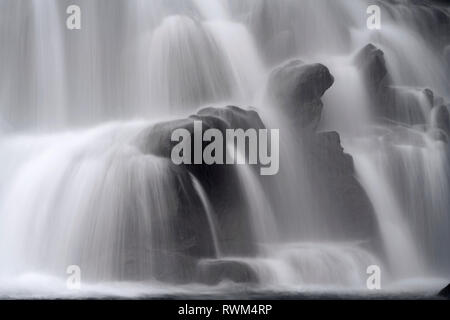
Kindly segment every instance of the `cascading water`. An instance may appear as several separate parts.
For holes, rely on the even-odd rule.
[[[383,11],[381,30],[368,30],[366,24],[368,1],[340,0],[233,0],[75,1],[82,9],[82,30],[67,30],[64,23],[66,2],[54,0],[3,0],[0,6],[0,150],[0,295],[67,294],[63,285],[68,265],[79,265],[86,285],[82,295],[110,294],[127,295],[230,291],[226,280],[253,284],[257,290],[364,290],[367,266],[378,265],[383,271],[383,283],[388,287],[403,279],[450,277],[450,181],[448,135],[440,123],[447,121],[450,95],[448,31],[450,8],[430,2],[414,4],[403,1],[377,1]],[[163,143],[165,121],[195,112],[199,107],[228,103],[255,107],[267,127],[280,128],[280,172],[274,179],[259,177],[251,165],[237,165],[219,172],[175,166],[168,158],[149,147]],[[327,66],[335,81],[325,94],[317,128],[310,131],[297,131],[299,124],[265,98],[272,69],[291,58]],[[386,73],[376,91],[371,87],[357,54],[368,44],[384,52]],[[355,204],[355,212],[344,215],[331,186],[343,180],[357,179],[371,209],[359,205],[353,182],[340,186]],[[340,139],[345,152],[353,156],[354,177],[346,177],[348,157],[327,159],[332,152],[322,150]],[[324,156],[331,169],[311,170],[311,156]],[[230,125],[232,119],[216,114],[211,119]],[[364,234],[368,218],[373,218],[372,234]],[[114,290],[116,283],[127,284],[121,293]]]
[[[203,187],[202,187],[200,182],[192,174],[191,176],[192,180],[195,188],[199,195],[204,206],[212,236],[216,257],[219,258],[222,254],[220,248],[218,237],[218,231],[217,224],[212,206]]]

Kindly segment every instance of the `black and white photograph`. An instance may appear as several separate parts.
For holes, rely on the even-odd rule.
[[[306,300],[426,300],[447,301],[450,291],[450,1],[420,0],[0,0],[0,301],[154,301],[172,301],[165,314],[186,319],[245,319],[245,315],[267,319],[288,301],[291,306]]]

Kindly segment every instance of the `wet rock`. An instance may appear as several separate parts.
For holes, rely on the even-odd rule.
[[[173,208],[163,217],[153,217],[151,234],[154,239],[149,243],[156,244],[156,247],[149,247],[147,252],[139,256],[146,256],[151,255],[153,263],[153,275],[160,280],[178,282],[188,281],[193,278],[194,264],[197,259],[208,258],[214,257],[216,253],[213,243],[213,239],[205,209],[201,200],[194,187],[188,172],[172,164],[166,174],[176,186],[174,190],[168,191],[173,193]],[[173,232],[166,232],[171,229]]]
[[[386,86],[390,84],[390,80],[384,56],[384,52],[372,44],[368,44],[363,48],[359,51],[355,57],[354,61],[356,65],[361,71],[366,80],[366,83],[370,92],[375,94],[379,92],[384,90]]]
[[[298,126],[315,130],[320,120],[323,107],[321,99],[326,90],[332,86],[334,79],[327,67],[321,64],[306,64],[299,60],[292,60],[277,68],[271,73],[268,84],[268,96],[275,106],[279,108],[283,114]]]
[[[365,239],[374,237],[377,233],[377,226],[372,205],[365,191],[355,177],[354,163],[351,155],[345,153],[338,132],[327,132],[317,133],[316,128],[321,116],[323,105],[321,99],[326,90],[332,86],[334,79],[327,68],[320,64],[305,64],[299,60],[292,60],[274,70],[271,75],[268,84],[268,94],[276,106],[280,108],[286,117],[286,122],[296,133],[299,145],[298,149],[303,151],[299,157],[306,157],[306,168],[308,185],[312,190],[312,194],[321,195],[307,200],[313,202],[314,210],[334,217],[326,222],[328,233],[336,237]],[[359,221],[358,227],[353,227],[355,219]],[[382,81],[382,76],[373,79],[378,82]],[[377,51],[373,55],[377,56]]]
[[[352,174],[354,169],[352,157],[344,152],[344,148],[342,147],[340,137],[338,133],[333,131],[334,132],[326,132],[318,133],[313,140],[309,144],[311,151],[311,155],[314,159],[318,160],[323,163],[327,163],[327,169],[331,169],[333,171]],[[333,159],[332,163],[326,159]]]
[[[325,212],[334,218],[327,223],[336,223],[336,225],[329,225],[330,233],[334,233],[336,237],[347,237],[355,239],[373,239],[377,234],[377,224],[373,207],[364,189],[355,177],[354,163],[352,156],[344,152],[338,132],[323,132],[310,137],[306,143],[309,178],[314,194],[320,195],[317,200],[316,207],[319,212]],[[357,225],[353,221],[358,221]]]
[[[212,236],[209,223],[207,218],[207,214],[200,198],[194,187],[188,172],[177,166],[171,164],[170,174],[178,185],[177,189],[173,191],[180,204],[176,209],[176,214],[171,216],[173,224],[172,226],[176,237],[175,245],[172,249],[175,251],[191,257],[212,257],[215,255]],[[160,239],[165,237],[157,237]],[[159,231],[155,230],[155,233]]]
[[[139,144],[145,153],[149,153],[166,158],[170,158],[172,149],[179,142],[171,142],[171,134],[177,129],[183,128],[189,131],[193,138],[194,132],[194,121],[202,121],[202,126],[203,132],[211,128],[219,129],[225,135],[225,129],[241,129],[246,130],[250,128],[259,129],[266,128],[256,111],[252,110],[247,110],[233,106],[229,106],[222,108],[216,108],[212,107],[201,109],[195,114],[187,118],[158,123],[154,125],[141,135]]]
[[[205,210],[201,200],[194,187],[188,172],[170,164],[163,172],[164,176],[156,186],[164,190],[155,190],[155,196],[143,197],[144,194],[130,190],[126,197],[129,200],[122,203],[124,212],[128,215],[123,224],[123,231],[120,257],[124,264],[113,270],[117,279],[139,281],[153,277],[159,280],[176,283],[189,282],[195,276],[194,269],[197,259],[213,258],[216,254],[212,235]],[[154,177],[143,174],[141,179],[146,179],[146,183],[155,187]],[[139,215],[145,209],[151,222],[144,230],[145,218]],[[147,202],[143,208],[143,201]]]
[[[139,138],[139,142],[138,143],[143,151],[143,152],[170,159],[172,149],[177,143],[171,141],[171,136],[174,130],[179,128],[183,128],[187,130],[193,134],[194,130],[194,123],[193,119],[187,118],[185,119],[181,119],[170,121],[158,123],[149,128],[147,131],[143,132]]]
[[[449,111],[447,106],[443,105],[434,108],[432,112],[432,121],[433,127],[437,128],[443,131],[448,135],[450,135],[450,116]]]
[[[445,103],[445,101],[443,97],[438,96],[434,96],[433,106],[437,106],[444,105]]]
[[[248,213],[250,211],[241,182],[235,167],[230,165],[183,165],[178,166],[172,165],[184,174],[190,173],[198,179],[207,194],[208,198],[212,205],[220,231],[218,237],[222,245],[221,249],[223,253],[234,255],[254,255],[256,250],[253,238],[253,233]],[[144,153],[171,159],[172,148],[179,142],[171,142],[172,131],[181,128],[188,130],[193,138],[194,132],[194,121],[198,120],[202,121],[202,128],[203,132],[210,128],[215,128],[224,133],[226,129],[246,129],[253,128],[257,129],[265,127],[258,114],[253,110],[247,110],[232,106],[222,108],[204,108],[197,113],[187,118],[164,122],[155,124],[140,136],[138,143]],[[188,207],[185,211],[196,210]],[[187,234],[188,244],[191,238]],[[208,144],[203,143],[203,149]],[[185,188],[180,184],[180,189]],[[189,190],[193,186],[187,186]],[[183,216],[188,216],[186,212]],[[187,226],[191,225],[187,221]]]
[[[435,97],[434,93],[431,89],[427,88],[423,88],[425,89],[421,89],[421,92],[426,100],[426,104],[427,103],[429,107],[432,107],[434,103],[435,99]]]
[[[259,115],[256,111],[251,109],[247,110],[234,106],[227,106],[229,107],[221,108],[211,107],[200,109],[195,117],[203,118],[208,117],[218,118],[227,123],[227,128],[231,128],[235,129],[240,128],[246,130],[250,128],[259,129],[264,129],[265,126],[261,119]],[[212,124],[211,127],[215,127]]]
[[[243,262],[235,260],[205,260],[199,262],[199,266],[198,277],[199,282],[204,283],[210,285],[215,285],[223,281],[231,281],[237,283],[258,283],[258,277],[254,269],[253,269],[247,264]]]
[[[450,284],[449,284],[438,293],[438,296],[443,298],[450,299]]]
[[[381,119],[386,119],[413,125],[425,123],[428,115],[424,110],[433,108],[435,98],[432,89],[426,88],[394,87],[391,77],[387,68],[383,51],[372,44],[368,44],[357,53],[353,61],[360,71],[364,79],[371,103],[373,114]]]
[[[365,83],[369,97],[372,103],[373,114],[382,118],[394,119],[398,116],[395,113],[396,108],[395,107],[399,101],[403,101],[401,92],[392,86],[392,82],[387,67],[383,51],[372,44],[368,44],[357,53],[354,59],[354,63],[360,71],[365,82]]]

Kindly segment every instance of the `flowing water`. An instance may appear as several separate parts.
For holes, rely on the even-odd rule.
[[[216,258],[220,258],[222,255],[220,248],[219,240],[218,235],[218,228],[214,213],[213,208],[203,187],[196,177],[191,174],[191,179],[193,180],[193,184],[200,197],[206,213],[208,221],[208,225],[211,231],[216,257]]]
[[[249,289],[226,282],[213,285],[200,284],[189,271],[203,266],[230,265],[249,270],[257,276],[256,291],[318,292],[355,290],[366,295],[367,266],[378,265],[383,271],[383,287],[416,292],[450,278],[450,180],[448,141],[435,138],[432,105],[422,89],[433,89],[435,102],[450,100],[448,37],[434,37],[443,19],[450,20],[450,8],[441,6],[414,5],[405,1],[382,1],[382,30],[366,29],[368,1],[340,0],[129,0],[74,0],[1,0],[0,11],[0,296],[117,296],[215,294]],[[379,244],[368,244],[366,239],[345,234],[345,223],[359,229],[359,220],[343,221],[313,204],[325,196],[312,191],[302,148],[294,144],[295,134],[284,128],[281,132],[280,175],[268,184],[249,166],[236,166],[237,185],[230,188],[240,190],[247,209],[243,213],[253,228],[245,235],[233,234],[233,224],[222,225],[234,211],[220,217],[211,185],[203,185],[195,176],[174,168],[169,160],[145,153],[140,142],[143,134],[158,121],[186,116],[206,105],[254,105],[267,125],[276,128],[284,123],[281,114],[262,99],[268,75],[273,67],[290,58],[326,64],[336,81],[325,95],[320,131],[339,131],[345,151],[353,156],[355,174],[374,208]],[[400,120],[380,119],[358,68],[353,63],[355,54],[370,42],[383,50],[393,85],[409,102],[395,110]],[[82,271],[83,291],[72,293],[65,286],[68,265],[79,265]],[[82,9],[82,30],[66,30],[66,6],[76,2]],[[226,251],[236,237],[257,248],[251,253]],[[418,284],[408,288],[408,280]]]

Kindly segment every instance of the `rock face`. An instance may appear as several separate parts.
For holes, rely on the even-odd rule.
[[[268,83],[268,93],[273,102],[273,106],[286,116],[285,121],[295,133],[297,140],[297,149],[301,152],[297,156],[305,158],[308,184],[314,197],[309,200],[314,202],[313,206],[317,212],[328,213],[332,218],[327,220],[329,233],[342,234],[346,237],[365,239],[374,235],[377,229],[373,207],[364,190],[356,179],[352,157],[344,152],[338,132],[315,132],[320,120],[323,106],[321,99],[326,90],[332,86],[334,79],[327,68],[320,64],[305,64],[299,60],[292,60],[273,70]],[[382,54],[370,46],[364,54],[373,60],[383,64]],[[372,78],[373,86],[380,86],[387,73],[376,74],[374,68]],[[368,62],[364,67],[370,73],[373,67]],[[359,220],[358,227],[355,226],[354,220]]]
[[[338,132],[322,132],[310,137],[304,143],[307,154],[306,160],[308,165],[309,179],[312,181],[311,186],[314,194],[320,195],[318,200],[316,206],[318,212],[326,212],[331,217],[339,217],[339,219],[332,218],[328,221],[331,234],[335,230],[339,230],[334,235],[345,238],[349,236],[355,239],[367,239],[372,237],[376,234],[377,226],[373,207],[365,191],[355,177],[355,171],[352,156],[344,152]],[[357,225],[354,221],[358,221]]]
[[[316,129],[321,117],[323,106],[321,98],[327,89],[333,84],[334,80],[327,67],[321,64],[305,64],[299,60],[292,60],[275,69],[270,76],[268,87],[268,94],[274,104],[280,108],[280,112],[290,118],[294,123],[302,128],[307,128]]]

